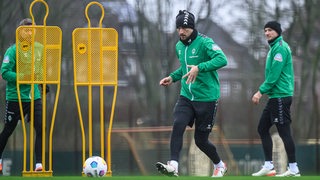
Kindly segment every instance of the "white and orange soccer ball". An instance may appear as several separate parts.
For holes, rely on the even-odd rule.
[[[102,158],[98,156],[92,156],[87,159],[86,160],[83,165],[83,173],[88,177],[102,177],[106,175],[108,167],[107,166],[106,161]]]

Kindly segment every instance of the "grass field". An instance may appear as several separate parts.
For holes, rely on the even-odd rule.
[[[201,177],[183,176],[177,177],[153,176],[111,176],[113,177],[108,177],[98,178],[100,179],[124,180],[161,180],[165,179],[190,180],[206,180],[213,179],[210,177]],[[63,176],[43,177],[31,177],[11,176],[2,176],[1,178],[0,176],[0,180],[79,180],[92,179],[92,178],[84,177],[78,176],[80,177],[74,176]],[[291,177],[262,177],[242,176],[226,176],[222,178],[219,179],[228,180],[260,180],[258,179],[264,180],[269,179],[267,180],[279,179],[287,179],[308,180],[319,180],[320,176],[311,176]]]

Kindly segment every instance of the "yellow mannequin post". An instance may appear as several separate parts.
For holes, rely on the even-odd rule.
[[[32,18],[32,25],[18,27],[16,31],[16,42],[17,48],[16,55],[17,63],[16,68],[18,76],[17,77],[17,87],[21,118],[23,133],[23,165],[22,176],[52,176],[53,171],[52,168],[52,137],[54,126],[56,112],[60,90],[61,53],[62,33],[60,27],[50,26],[46,26],[46,21],[49,11],[47,3],[42,0],[34,0],[30,6],[30,14]],[[48,83],[57,86],[55,97],[54,107],[51,121],[49,138],[47,152],[46,150],[46,118],[47,116],[46,111],[47,107],[46,94],[46,89],[44,88],[42,94],[42,145],[41,149],[42,153],[42,160],[43,170],[39,172],[34,172],[34,95],[34,91],[38,84],[41,84],[45,87]],[[27,133],[21,99],[20,92],[20,85],[24,84],[31,85],[30,120],[29,135]],[[46,8],[46,13],[43,21],[43,25],[36,25],[34,19],[32,12],[32,9],[35,3],[42,3]],[[25,28],[32,29],[32,42],[19,41],[19,35]],[[29,147],[29,169],[27,169],[27,147]],[[37,59],[35,53],[42,53],[42,59]],[[41,48],[41,52],[35,52],[35,47]],[[46,151],[48,154],[48,164],[46,161]],[[30,54],[28,58],[25,57],[25,53]],[[28,144],[27,137],[29,136],[29,142]],[[24,76],[19,76],[20,74],[24,74]]]
[[[82,160],[84,163],[87,158],[93,155],[93,141],[92,136],[93,130],[92,107],[93,102],[92,97],[92,89],[98,86],[100,95],[99,97],[100,103],[99,102],[100,128],[100,156],[107,161],[108,169],[107,176],[112,176],[111,165],[111,134],[116,100],[118,81],[118,34],[116,30],[112,28],[102,28],[102,22],[104,15],[104,8],[100,3],[93,1],[87,5],[85,12],[86,17],[88,21],[88,28],[77,28],[72,32],[73,46],[74,74],[74,88],[79,118],[82,137]],[[111,108],[108,130],[107,131],[107,142],[105,142],[105,135],[106,137],[105,127],[106,121],[104,117],[104,87],[112,87],[114,90]],[[88,87],[88,126],[86,130],[83,120],[81,105],[84,102],[80,102],[79,95],[79,87]],[[101,8],[101,12],[102,14],[99,23],[99,27],[91,27],[91,22],[88,15],[88,10],[92,5],[96,5]],[[105,151],[107,151],[107,157],[105,157]],[[86,142],[86,138],[88,138],[88,145]],[[105,150],[105,146],[107,146],[107,150]],[[88,157],[86,154],[88,150]]]

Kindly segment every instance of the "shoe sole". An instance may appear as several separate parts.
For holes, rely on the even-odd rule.
[[[42,168],[40,169],[35,169],[35,172],[42,172],[43,169]]]
[[[274,175],[277,177],[299,177],[302,175],[300,174],[292,174],[288,175]]]
[[[177,175],[173,172],[168,172],[166,168],[165,168],[163,164],[158,162],[157,164],[156,162],[156,167],[159,172],[160,173],[167,176],[173,177],[177,177]]]
[[[270,177],[277,175],[276,174],[276,173],[270,173],[268,174],[264,175]]]
[[[269,177],[276,176],[276,172],[270,172],[270,173],[262,175],[253,175],[252,173],[252,176],[259,177],[268,176]]]
[[[226,167],[224,173],[222,173],[222,176],[216,176],[212,175],[211,177],[215,178],[216,177],[221,177],[225,176],[228,170]]]

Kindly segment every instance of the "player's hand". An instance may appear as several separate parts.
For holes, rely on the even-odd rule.
[[[259,104],[260,98],[262,97],[262,93],[261,95],[260,91],[258,91],[253,95],[252,100],[252,102],[255,104]]]
[[[193,65],[189,65],[186,67],[191,68],[189,72],[182,77],[183,78],[188,77],[186,82],[187,84],[195,82],[197,76],[199,71],[198,66]]]
[[[166,77],[160,80],[159,84],[163,86],[167,86],[171,85],[173,81],[172,77],[168,76],[169,77]]]

